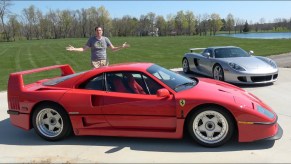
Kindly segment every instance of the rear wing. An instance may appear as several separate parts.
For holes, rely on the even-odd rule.
[[[43,72],[48,70],[59,69],[61,70],[61,76],[65,76],[67,75],[74,74],[75,73],[73,69],[72,69],[70,65],[66,64],[67,65],[57,65],[45,67],[28,70],[23,71],[19,72],[11,73],[9,77],[8,86],[8,88],[7,93],[13,95],[18,93],[22,90],[24,86],[23,75],[27,74],[31,74],[39,72]]]
[[[198,50],[205,50],[207,48],[191,48],[189,49],[191,53]]]

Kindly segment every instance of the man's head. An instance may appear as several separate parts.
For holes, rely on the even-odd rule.
[[[96,27],[95,28],[96,36],[97,36],[101,37],[103,33],[102,27],[98,26]]]

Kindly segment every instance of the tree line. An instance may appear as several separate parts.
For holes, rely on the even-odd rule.
[[[262,31],[291,31],[291,19],[277,18],[272,22],[266,22],[264,18],[261,18],[259,22],[253,23],[241,18],[236,18],[230,12],[226,18],[221,18],[219,14],[215,13],[209,14],[208,13],[195,15],[192,11],[179,11],[175,14],[169,14],[165,17],[151,12],[142,15],[138,18],[129,15],[125,15],[120,18],[111,18],[109,13],[104,6],[97,7],[84,8],[76,10],[54,10],[50,9],[47,13],[44,13],[34,6],[32,5],[22,10],[21,15],[17,15],[10,12],[9,9],[13,4],[8,0],[0,0],[0,17],[1,21],[0,32],[1,41],[13,41],[24,38],[28,40],[35,39],[51,39],[83,37],[88,37],[95,34],[94,29],[95,26],[99,26],[103,27],[104,35],[109,36],[118,36],[122,37],[131,36],[162,36],[185,35],[198,35],[202,36],[211,35],[215,35],[220,31],[231,33],[239,33],[253,31],[259,32]]]

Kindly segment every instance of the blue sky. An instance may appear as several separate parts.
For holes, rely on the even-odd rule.
[[[264,18],[266,22],[272,21],[276,18],[284,18],[289,19],[291,18],[291,14],[290,10],[291,6],[291,1],[218,1],[157,1],[150,0],[146,1],[75,1],[60,1],[56,0],[52,1],[23,1],[12,1],[13,5],[10,8],[11,12],[15,13],[20,14],[23,8],[27,8],[32,5],[41,10],[45,13],[50,9],[61,9],[59,10],[67,9],[74,10],[84,8],[88,8],[94,6],[97,8],[102,5],[109,11],[111,18],[120,18],[125,15],[133,16],[139,18],[141,14],[146,14],[153,11],[157,15],[163,15],[165,19],[168,14],[175,15],[178,11],[182,10],[184,11],[191,10],[195,15],[202,14],[200,15],[216,13],[219,14],[221,18],[225,18],[229,13],[233,14],[235,18],[247,19],[249,23],[253,22],[253,23],[257,22],[262,18]]]

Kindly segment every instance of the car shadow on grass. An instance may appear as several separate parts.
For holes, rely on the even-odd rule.
[[[26,131],[13,126],[10,122],[8,118],[0,122],[1,135],[0,136],[0,144],[4,145],[23,146],[37,146],[42,145],[46,146],[61,145],[75,145],[98,146],[96,147],[105,146],[112,146],[113,148],[105,152],[103,152],[108,154],[118,152],[124,148],[128,148],[132,150],[139,151],[162,152],[223,152],[234,151],[249,150],[253,150],[268,149],[273,147],[275,141],[260,141],[249,143],[238,143],[235,138],[235,137],[226,144],[220,147],[214,148],[209,148],[203,147],[197,144],[191,139],[189,135],[184,135],[183,139],[167,139],[145,138],[118,137],[92,136],[75,136],[73,135],[61,141],[53,142],[46,141],[41,138],[35,133],[33,129],[29,131]]]

